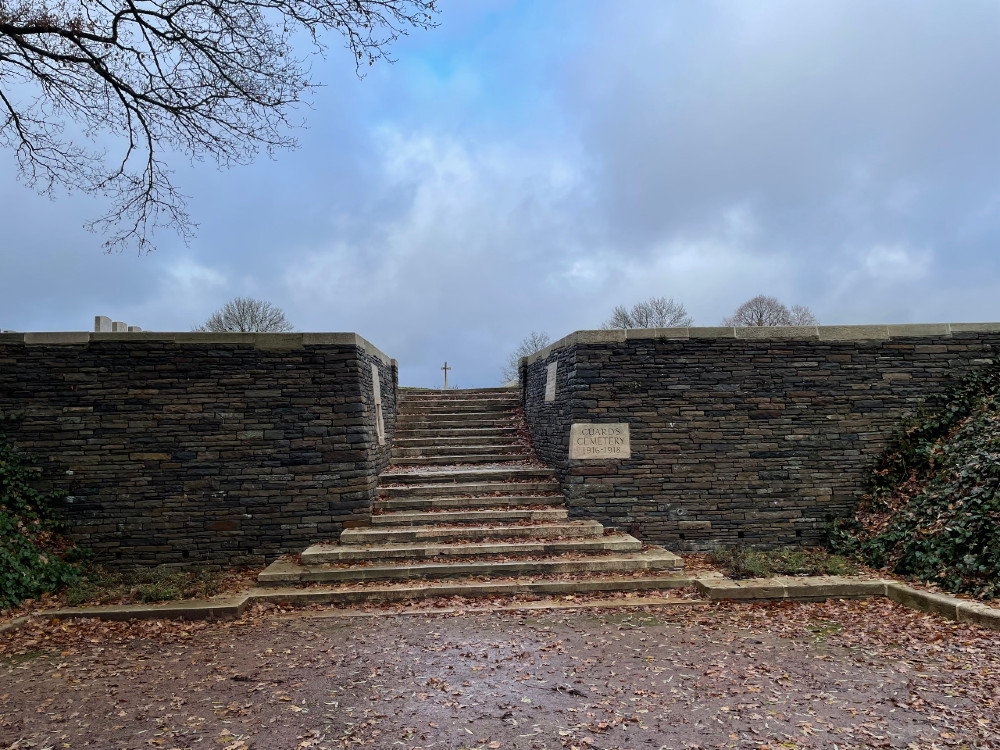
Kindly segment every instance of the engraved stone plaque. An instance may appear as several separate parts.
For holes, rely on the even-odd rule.
[[[630,442],[629,425],[624,423],[603,424],[593,423],[575,423],[571,426],[569,458],[589,460],[598,459],[625,459],[630,458]]]
[[[544,398],[545,403],[555,401],[557,368],[558,361],[554,361],[547,366],[547,375]]]
[[[371,365],[373,384],[373,400],[375,411],[376,428],[379,445],[385,445],[385,435],[379,371],[377,364],[373,362]]]

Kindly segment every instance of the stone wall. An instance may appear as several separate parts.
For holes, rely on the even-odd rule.
[[[676,550],[694,550],[741,543],[758,546],[821,543],[828,520],[852,513],[862,492],[864,474],[902,417],[971,369],[994,361],[1000,341],[1000,324],[944,324],[924,326],[863,326],[744,329],[706,328],[578,332],[521,361],[524,404],[535,448],[543,460],[555,466],[573,515],[595,518]],[[570,425],[587,422],[628,424],[632,453],[628,459],[569,460]],[[555,400],[544,401],[548,365],[557,360]]]
[[[396,412],[397,364],[356,334],[164,334],[132,333],[0,334],[0,414],[20,414],[23,419],[0,427],[19,448],[35,455],[57,473],[53,483],[71,493],[60,513],[81,543],[106,563],[257,565],[322,539],[335,539],[343,527],[368,522],[378,472],[388,463]],[[384,440],[379,442],[373,393],[373,364],[381,387]]]

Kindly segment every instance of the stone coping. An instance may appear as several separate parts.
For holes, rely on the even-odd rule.
[[[893,580],[827,576],[732,580],[715,573],[690,575],[669,574],[669,581],[663,579],[661,588],[694,587],[706,600],[691,600],[691,604],[702,604],[706,601],[816,601],[833,598],[855,598],[885,597],[911,609],[938,615],[960,622],[969,622],[989,629],[1000,630],[1000,610],[980,602],[915,588]],[[145,605],[115,605],[44,610],[15,619],[0,626],[0,634],[18,629],[34,618],[48,619],[93,618],[112,620],[150,619],[231,619],[240,617],[248,606],[260,602],[275,602],[290,606],[316,604],[362,604],[386,592],[377,588],[320,588],[300,589],[253,589],[234,595],[223,595],[209,600],[191,600]],[[385,602],[414,601],[431,594],[436,597],[446,585],[426,582],[412,582],[406,585],[392,587],[393,596]],[[500,582],[478,581],[471,585],[479,595],[523,593],[519,584]],[[456,595],[462,584],[457,581],[447,584],[446,596]],[[572,580],[546,584],[555,589],[572,586]],[[577,602],[579,607],[600,606],[599,602]],[[634,606],[651,606],[637,597]],[[526,607],[537,607],[537,603],[525,603]]]
[[[397,365],[396,360],[389,357],[367,340],[353,332],[307,333],[225,333],[203,332],[164,332],[142,331],[138,332],[48,332],[0,333],[0,344],[23,344],[28,346],[51,345],[76,345],[103,342],[168,342],[182,344],[245,344],[264,351],[298,350],[308,346],[327,345],[340,345],[355,346],[374,356],[387,365]]]
[[[547,358],[552,352],[572,345],[589,344],[616,343],[639,339],[665,339],[678,340],[703,339],[778,340],[817,341],[864,341],[919,337],[948,337],[955,333],[1000,333],[1000,322],[984,323],[948,323],[926,324],[764,327],[691,327],[599,330],[582,330],[574,332],[543,349],[520,360],[528,365]]]

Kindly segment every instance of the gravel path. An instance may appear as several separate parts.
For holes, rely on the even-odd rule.
[[[390,615],[345,619],[258,610],[241,622],[208,624],[70,622],[52,625],[35,624],[0,641],[0,748],[220,748],[224,750],[363,747],[386,748],[735,748],[1000,747],[1000,635],[918,614],[883,600],[865,602],[765,605],[726,604],[699,610],[467,613],[459,615]]]

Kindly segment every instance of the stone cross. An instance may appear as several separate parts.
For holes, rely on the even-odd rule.
[[[454,368],[449,367],[446,360],[443,367],[441,368],[444,372],[444,389],[447,390],[448,388],[448,371]]]

